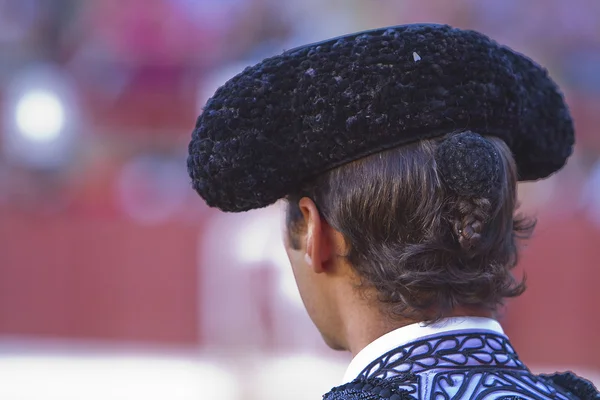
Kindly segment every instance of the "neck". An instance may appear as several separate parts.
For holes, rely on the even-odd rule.
[[[346,320],[345,325],[346,341],[345,349],[351,352],[353,358],[363,349],[368,345],[380,337],[396,329],[418,322],[424,322],[424,320],[406,319],[392,319],[384,315],[378,308],[374,310],[372,307],[367,307],[363,305],[363,307],[355,307]],[[468,316],[493,318],[493,313],[489,311],[476,310],[464,308],[458,308],[446,317],[463,317]]]
[[[371,313],[362,315],[358,314],[349,319],[346,326],[346,348],[354,357],[369,344],[385,334],[401,327],[409,325],[419,321],[410,320],[406,319],[391,321],[389,319],[371,312]]]

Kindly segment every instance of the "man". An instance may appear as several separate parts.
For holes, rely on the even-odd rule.
[[[529,219],[515,214],[517,180],[538,180],[560,170],[571,153],[574,140],[572,121],[561,94],[544,69],[527,58],[475,32],[436,25],[407,25],[358,33],[291,50],[246,69],[217,90],[198,119],[189,148],[188,168],[194,187],[209,205],[232,213],[263,207],[285,198],[286,208],[285,246],[307,311],[329,346],[354,354],[343,384],[324,396],[328,399],[600,399],[592,384],[570,373],[536,377],[522,364],[494,316],[504,299],[522,294],[525,285],[510,274],[518,255],[518,240],[528,236],[534,225]]]

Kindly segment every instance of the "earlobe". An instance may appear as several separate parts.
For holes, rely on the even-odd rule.
[[[321,254],[323,250],[323,244],[322,242],[325,238],[322,231],[322,226],[320,214],[314,202],[310,198],[304,197],[299,202],[299,206],[304,217],[307,226],[306,243],[306,247],[305,262],[312,268],[314,272],[319,273],[324,272],[323,261]]]
[[[312,267],[312,262],[313,264],[311,256],[307,253],[305,253],[304,257],[305,261],[308,265]]]

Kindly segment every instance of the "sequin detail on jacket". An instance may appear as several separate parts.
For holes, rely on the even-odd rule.
[[[600,395],[591,383],[572,374],[560,374],[549,376],[539,376],[532,374],[522,362],[506,337],[499,334],[488,332],[466,332],[438,335],[416,341],[388,352],[368,365],[353,382],[336,388],[324,396],[324,400],[377,400],[381,399],[398,400],[410,399],[427,400],[550,400],[600,399]]]

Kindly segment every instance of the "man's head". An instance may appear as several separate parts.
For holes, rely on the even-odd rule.
[[[528,235],[534,225],[515,215],[516,201],[516,168],[510,151],[501,139],[480,137],[497,156],[498,173],[491,188],[480,193],[458,194],[451,187],[452,178],[440,172],[440,140],[430,139],[378,153],[328,171],[287,197],[285,244],[300,291],[309,313],[328,343],[334,347],[342,346],[347,304],[357,310],[356,303],[361,302],[379,311],[384,318],[421,321],[432,320],[469,310],[476,312],[495,311],[505,298],[520,295],[525,285],[514,280],[511,271],[517,260],[517,239]],[[449,146],[462,146],[452,138],[462,135],[452,135],[443,142],[451,142]],[[473,181],[477,181],[477,171],[470,173]],[[450,149],[455,155],[461,149]]]
[[[517,295],[524,289],[509,274],[517,259],[516,239],[530,231],[530,223],[514,217],[516,181],[543,179],[561,169],[573,150],[574,126],[561,92],[543,67],[477,32],[432,24],[412,24],[360,32],[296,48],[251,66],[224,84],[207,103],[196,124],[189,147],[188,170],[193,186],[209,206],[236,213],[267,206],[287,197],[287,247],[303,298],[313,319],[333,347],[345,347],[343,325],[367,305],[390,318],[432,320],[448,314],[488,312],[497,308],[504,298]]]

